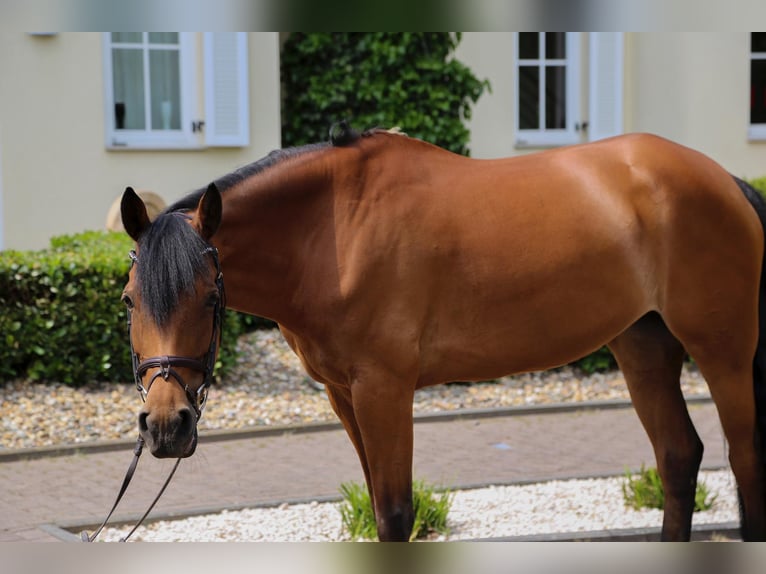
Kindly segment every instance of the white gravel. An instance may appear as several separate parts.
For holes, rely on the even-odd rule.
[[[525,485],[501,486],[453,492],[451,508],[448,515],[449,536],[431,536],[434,541],[448,541],[554,533],[650,527],[660,527],[662,520],[661,510],[637,511],[625,506],[621,487],[623,478],[554,481]],[[313,503],[283,506],[276,508],[257,508],[198,516],[170,521],[159,521],[143,526],[131,537],[131,541],[169,542],[174,541],[345,541],[349,539],[343,530],[337,503]],[[712,509],[694,514],[694,525],[738,521],[738,513],[734,477],[728,470],[701,472],[699,478],[717,498]],[[101,541],[118,541],[130,528],[106,528],[101,535]]]

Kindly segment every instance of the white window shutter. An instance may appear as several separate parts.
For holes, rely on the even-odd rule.
[[[249,79],[247,33],[217,33],[208,32],[204,34],[205,118],[204,132],[206,145],[224,147],[243,147],[249,145],[250,136],[249,115]]]
[[[623,74],[624,43],[623,33],[617,32],[591,32],[589,43],[590,62],[589,69],[590,80],[589,93],[589,139],[593,141],[623,133]]]

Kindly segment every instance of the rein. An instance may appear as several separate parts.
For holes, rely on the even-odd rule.
[[[207,401],[208,390],[212,383],[216,354],[216,346],[221,337],[225,310],[225,294],[222,274],[216,247],[209,246],[202,252],[212,256],[216,271],[216,286],[220,295],[214,310],[213,326],[210,344],[204,361],[181,356],[169,355],[151,357],[141,361],[134,348],[131,334],[132,308],[127,308],[127,323],[135,383],[143,403],[155,380],[161,376],[166,382],[172,377],[184,391],[197,416],[197,423],[201,417]],[[145,443],[143,438],[139,435],[133,452],[134,456],[129,466],[113,506],[102,523],[91,536],[86,531],[81,532],[81,541],[93,543],[108,522],[128,488],[134,474]],[[181,458],[178,458],[164,483],[149,507],[130,531],[120,542],[125,542],[144,521],[166,489],[180,464]],[[196,392],[192,392],[181,376],[173,367],[187,368],[203,373],[203,381]],[[152,368],[159,369],[152,377],[145,388],[141,378]],[[129,254],[131,261],[131,267],[139,261],[136,252],[131,250]]]

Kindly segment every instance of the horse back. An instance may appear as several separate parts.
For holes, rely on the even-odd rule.
[[[720,272],[717,266],[724,262],[727,278],[740,273],[742,289],[752,275],[753,260],[761,258],[762,232],[755,216],[730,176],[712,160],[689,149],[652,135],[629,135],[594,143],[502,160],[469,160],[402,136],[384,136],[347,152],[358,160],[334,192],[333,243],[337,274],[332,311],[342,328],[336,348],[351,354],[388,357],[404,371],[417,372],[418,386],[453,380],[479,380],[516,372],[548,368],[574,360],[608,342],[649,311],[688,313],[678,302],[693,283]]]

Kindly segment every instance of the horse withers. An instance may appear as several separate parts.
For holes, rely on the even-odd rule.
[[[123,226],[137,243],[137,258],[124,293],[133,309],[131,337],[139,366],[150,360],[137,381],[147,391],[139,422],[140,431],[156,456],[189,456],[196,445],[197,396],[207,377],[200,366],[214,349],[216,305],[221,305],[220,270],[225,278],[228,307],[274,320],[310,375],[326,386],[328,397],[357,451],[371,496],[381,540],[407,540],[412,526],[413,395],[417,388],[456,380],[475,381],[566,364],[608,343],[625,375],[635,408],[653,446],[666,497],[662,533],[663,540],[689,540],[696,483],[703,447],[689,416],[678,381],[685,352],[693,356],[707,381],[730,447],[729,456],[740,494],[743,539],[766,540],[766,383],[766,348],[758,339],[766,327],[763,276],[765,208],[757,193],[704,155],[656,136],[630,135],[503,160],[471,160],[407,136],[374,130],[359,134],[344,128],[330,142],[277,151],[183,198],[150,223],[141,200],[128,188],[122,199]]]

